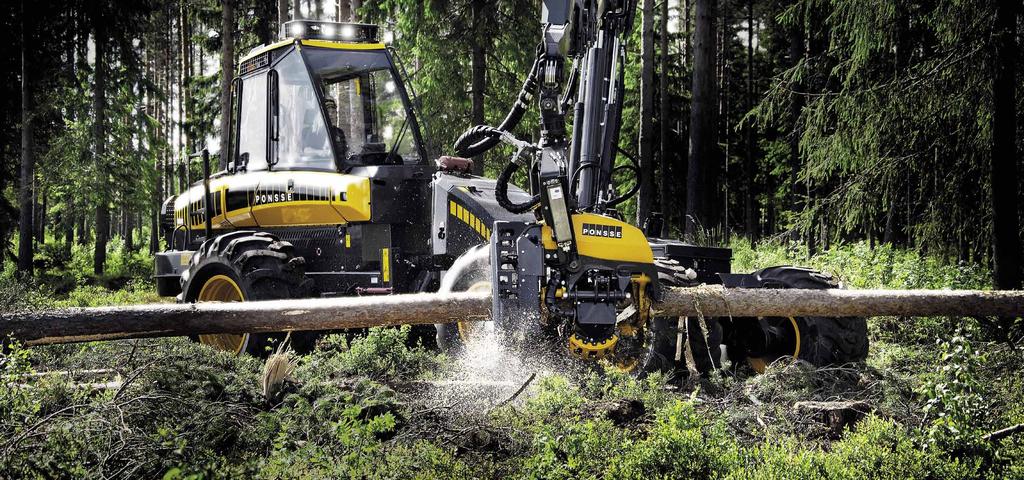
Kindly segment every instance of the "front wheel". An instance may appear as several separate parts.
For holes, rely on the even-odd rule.
[[[204,243],[193,256],[188,269],[182,276],[182,293],[179,298],[184,302],[231,302],[309,297],[312,283],[304,274],[304,259],[295,256],[293,245],[265,232],[237,231],[218,236]],[[198,342],[229,353],[265,357],[285,336],[277,333],[223,333],[197,335]],[[298,332],[292,335],[292,346],[299,351],[307,350],[315,340],[315,333]]]

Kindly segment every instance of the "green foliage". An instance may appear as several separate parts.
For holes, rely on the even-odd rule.
[[[987,444],[980,438],[987,425],[987,408],[985,386],[979,377],[978,371],[985,360],[985,356],[971,345],[970,341],[958,331],[951,339],[935,342],[942,357],[933,377],[925,384],[923,393],[927,401],[924,412],[928,421],[927,436],[929,442],[946,450],[976,454],[987,450]]]
[[[371,328],[366,335],[352,338],[340,334],[328,336],[320,341],[321,345],[317,352],[309,356],[300,368],[314,372],[322,372],[329,371],[344,375],[361,375],[384,380],[395,377],[409,377],[438,368],[440,364],[439,359],[433,354],[420,346],[408,347],[407,343],[411,327],[407,325],[400,328]]]

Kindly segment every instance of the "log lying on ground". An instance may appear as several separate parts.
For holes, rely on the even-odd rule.
[[[11,336],[28,345],[136,338],[223,333],[323,330],[487,320],[490,310],[490,292],[397,295],[234,303],[165,304],[124,307],[83,308],[0,315],[0,336]],[[888,315],[903,316],[1018,316],[1024,314],[1024,291],[888,290],[724,289],[716,285],[691,288],[671,288],[656,309],[664,316],[692,316],[699,315],[725,317],[790,316],[861,317]]]
[[[468,292],[470,293],[394,295],[230,303],[162,304],[117,307],[78,308],[0,315],[0,337],[9,335],[27,345],[82,342],[87,341],[225,333],[242,333],[362,328],[408,324],[427,324],[486,319],[490,311],[490,292]]]
[[[811,290],[789,289],[761,289],[725,288],[718,286],[702,286],[693,288],[672,288],[666,294],[663,302],[654,307],[665,315],[691,316],[700,315],[722,317],[773,317],[806,316],[831,317],[913,316],[1024,316],[1024,291],[921,290],[849,290],[829,289]]]

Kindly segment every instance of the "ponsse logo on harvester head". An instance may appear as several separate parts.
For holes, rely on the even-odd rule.
[[[594,224],[584,223],[583,226],[583,235],[610,238],[622,238],[622,226],[614,226]]]

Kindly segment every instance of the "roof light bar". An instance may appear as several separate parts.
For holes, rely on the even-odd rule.
[[[299,39],[312,39],[356,43],[379,43],[379,26],[371,24],[327,22],[308,20],[294,20],[285,23],[282,31],[286,33],[288,37]]]

